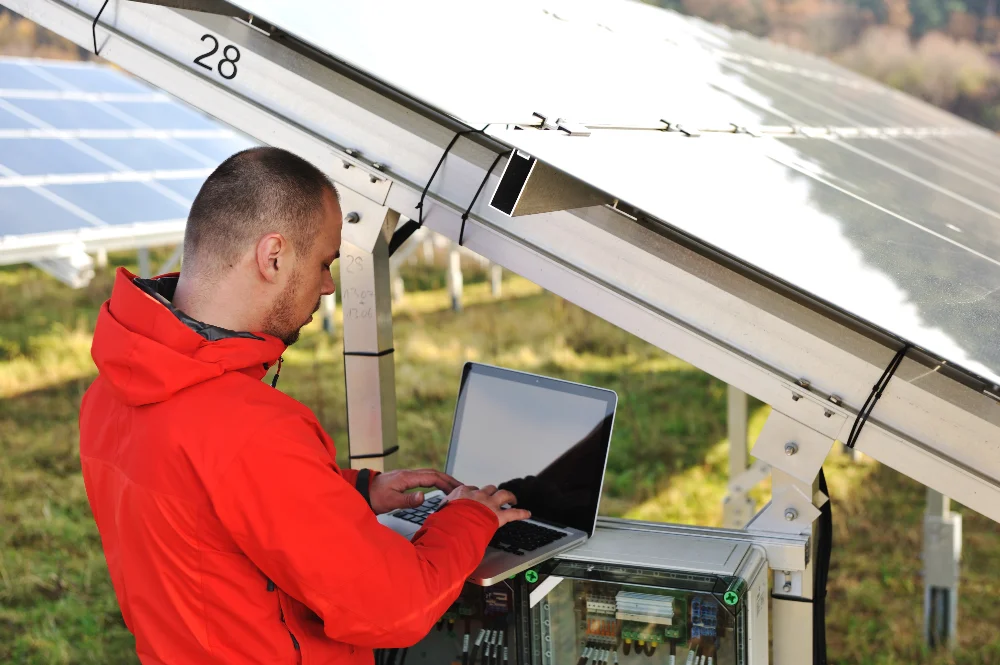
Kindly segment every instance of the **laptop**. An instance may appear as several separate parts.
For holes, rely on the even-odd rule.
[[[492,485],[512,491],[518,499],[517,507],[532,511],[532,519],[510,523],[498,529],[481,563],[468,580],[483,586],[492,585],[586,541],[594,533],[617,401],[614,391],[493,366],[468,362],[463,369],[445,472],[466,484],[481,487]],[[403,509],[379,516],[379,522],[410,539],[422,526],[426,518],[444,505],[446,497],[442,491],[427,492],[423,506]]]

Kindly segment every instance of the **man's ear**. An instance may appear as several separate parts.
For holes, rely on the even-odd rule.
[[[273,283],[279,281],[279,271],[285,268],[290,258],[290,243],[279,233],[272,233],[264,236],[259,240],[256,249],[256,263],[261,276],[266,281]]]

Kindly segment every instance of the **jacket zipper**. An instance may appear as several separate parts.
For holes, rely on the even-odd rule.
[[[290,637],[295,650],[300,651],[300,647],[299,643],[286,622],[281,602],[280,596],[278,597],[280,622],[284,625]],[[269,578],[267,581],[267,592],[273,592],[276,590],[276,585]]]

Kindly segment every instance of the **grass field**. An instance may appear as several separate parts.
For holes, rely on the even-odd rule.
[[[610,387],[621,396],[602,509],[606,515],[709,525],[720,523],[727,467],[726,387],[718,381],[519,278],[505,279],[503,297],[493,300],[487,284],[468,274],[463,314],[451,313],[440,275],[408,267],[408,285],[421,284],[430,290],[409,293],[394,315],[401,466],[442,465],[462,362],[474,359]],[[118,612],[80,475],[76,416],[80,398],[95,375],[88,351],[98,308],[110,291],[112,273],[102,271],[87,289],[72,291],[32,268],[0,269],[0,663],[134,663],[133,643]],[[828,605],[830,651],[833,663],[897,664],[1000,663],[1000,526],[971,511],[963,509],[965,535],[960,621],[961,646],[954,654],[928,654],[921,645],[922,587],[919,575],[924,488],[873,461],[851,462],[835,451],[827,462],[827,474],[834,503],[835,541]],[[280,388],[310,406],[337,442],[346,442],[341,342],[313,325],[286,355]],[[767,415],[767,406],[751,404],[751,437],[756,436]],[[131,262],[132,256],[112,256],[112,262]],[[765,501],[768,489],[761,487],[754,498]]]

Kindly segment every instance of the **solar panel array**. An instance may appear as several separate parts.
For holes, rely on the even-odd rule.
[[[254,142],[123,72],[98,64],[9,58],[0,60],[0,241],[6,236],[118,228],[126,235],[138,225],[176,221],[181,229],[190,206],[203,181],[221,161]]]
[[[628,0],[509,0],[475,3],[458,0],[344,0],[335,4],[319,0],[233,0],[241,8],[407,94],[531,154],[787,283],[996,383],[1000,383],[1000,139],[966,121],[862,77],[828,61],[668,11]],[[541,124],[534,112],[586,129],[575,135]],[[627,288],[619,274],[609,267],[607,282]]]

